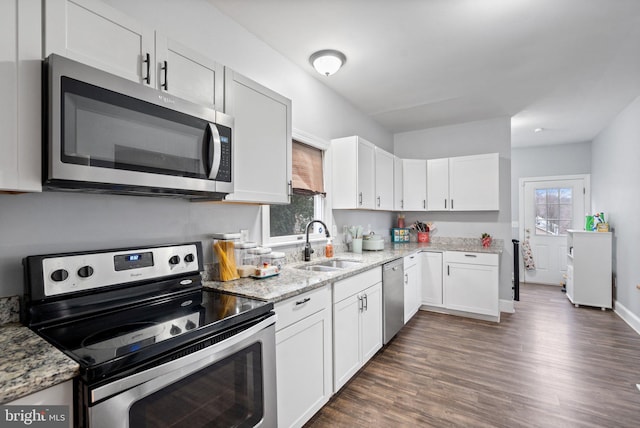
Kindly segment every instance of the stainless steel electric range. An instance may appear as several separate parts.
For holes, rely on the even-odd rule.
[[[203,289],[200,274],[203,268],[201,242],[182,244],[31,256],[24,259],[25,285],[23,323],[80,364],[80,376],[74,381],[74,418],[76,426],[87,427],[272,427],[276,427],[275,322],[273,304]]]

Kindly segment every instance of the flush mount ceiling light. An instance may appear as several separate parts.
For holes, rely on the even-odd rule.
[[[321,74],[328,76],[337,72],[346,61],[346,57],[343,53],[336,50],[323,50],[316,52],[310,56],[309,60],[312,66]]]
[[[543,129],[545,128],[539,127],[537,128],[535,128],[534,131],[535,133],[539,133],[545,130]]]

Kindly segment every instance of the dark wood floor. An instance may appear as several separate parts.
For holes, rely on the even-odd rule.
[[[640,427],[640,391],[635,387],[640,381],[640,336],[611,311],[572,306],[559,287],[527,284],[521,286],[521,302],[515,302],[516,314],[502,314],[502,322],[498,324],[421,311],[409,322],[390,344],[378,353],[306,426],[311,427],[462,427]]]

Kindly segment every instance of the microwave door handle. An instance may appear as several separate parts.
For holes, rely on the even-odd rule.
[[[217,177],[221,161],[221,142],[219,132],[215,124],[210,123],[206,126],[208,127],[209,141],[209,150],[213,150],[213,161],[211,166],[207,175],[209,179],[213,180]],[[208,155],[205,161],[208,161],[209,157]]]

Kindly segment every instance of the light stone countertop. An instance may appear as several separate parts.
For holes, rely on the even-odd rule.
[[[391,261],[417,252],[428,251],[440,252],[449,251],[454,251],[501,254],[503,250],[503,240],[495,240],[489,248],[483,248],[478,239],[453,238],[441,238],[434,242],[423,243],[389,244],[382,251],[365,251],[361,254],[345,252],[336,254],[334,259],[357,260],[363,264],[349,268],[327,272],[308,271],[295,268],[301,265],[310,264],[324,260],[318,257],[312,261],[285,265],[279,275],[263,279],[243,278],[229,282],[209,281],[202,282],[205,287],[218,290],[222,292],[276,303],[325,285],[354,275]]]
[[[79,365],[28,328],[18,323],[10,323],[0,326],[0,404],[5,403],[72,379],[79,373]]]

